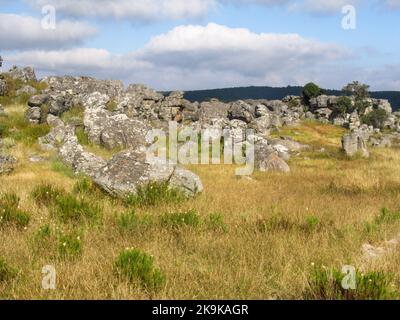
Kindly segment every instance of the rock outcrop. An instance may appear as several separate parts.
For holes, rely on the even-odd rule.
[[[7,174],[13,171],[14,169],[14,167],[17,162],[16,158],[13,158],[15,157],[9,155],[5,155],[0,153],[0,175],[5,174]]]
[[[342,139],[342,146],[344,151],[347,156],[352,157],[358,154],[359,154],[363,157],[364,157],[368,158],[370,154],[367,148],[367,143],[365,138],[361,133],[357,131],[354,131],[350,133],[345,135]]]

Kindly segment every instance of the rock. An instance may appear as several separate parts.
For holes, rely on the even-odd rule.
[[[200,104],[199,114],[200,122],[203,124],[210,124],[213,119],[227,119],[228,117],[228,110],[230,107],[230,105],[219,101],[215,99],[213,99],[209,101],[211,102],[204,102]]]
[[[21,68],[15,66],[11,68],[7,73],[10,77],[16,80],[20,80],[24,82],[28,82],[32,81],[36,82],[37,80],[35,73],[33,68],[29,67]]]
[[[355,131],[345,135],[342,139],[342,147],[346,155],[351,157],[354,156],[359,153],[363,157],[369,158],[369,152],[366,146],[366,141],[362,135],[359,132]]]
[[[289,137],[282,137],[279,139],[274,139],[270,141],[270,144],[274,146],[275,145],[280,145],[285,147],[290,152],[298,152],[311,148],[307,145],[304,145],[299,143],[295,141]]]
[[[327,108],[318,108],[320,109],[316,109],[315,112],[317,119],[322,120],[324,120],[329,121],[331,114],[332,116],[333,111],[331,109]]]
[[[124,197],[130,194],[135,194],[139,188],[144,186],[152,182],[162,183],[163,182],[169,182],[170,186],[178,189],[190,195],[194,195],[203,190],[200,179],[192,173],[186,170],[176,167],[165,160],[161,160],[156,158],[151,158],[147,156],[147,150],[144,146],[124,151],[116,155],[102,168],[98,171],[94,179],[95,183],[109,194],[120,197]]]
[[[28,160],[33,163],[45,162],[43,161],[47,160],[43,157],[38,155],[32,155],[30,156],[29,156]]]
[[[266,172],[271,171],[288,173],[290,172],[290,168],[287,163],[276,154],[272,152],[267,158],[260,162],[260,165],[258,169],[263,172]]]
[[[164,96],[160,93],[156,92],[155,90],[151,89],[144,85],[140,84],[130,84],[127,88],[125,92],[131,94],[139,96],[144,100],[151,100],[156,102],[160,101],[164,99]]]
[[[249,123],[254,119],[255,115],[255,107],[240,100],[231,104],[231,105],[228,112],[228,118],[232,120],[234,120],[234,119],[243,121],[247,123]]]
[[[17,96],[25,94],[28,95],[32,95],[36,94],[37,90],[31,86],[30,85],[26,85],[16,91],[16,94]]]
[[[371,137],[369,141],[372,147],[381,148],[388,148],[392,147],[392,143],[391,138],[385,135],[384,135],[380,137]]]
[[[328,108],[329,102],[329,96],[325,95],[320,95],[320,96],[313,98],[310,99],[310,104],[311,110],[314,110],[324,108]]]
[[[267,136],[270,134],[272,127],[273,129],[272,121],[272,117],[271,117],[268,112],[266,115],[259,117],[255,119],[249,124],[249,128],[251,128],[255,130],[255,132],[265,136]]]
[[[13,156],[8,155],[0,154],[0,175],[3,174],[8,174],[12,172],[17,161]]]
[[[392,107],[388,100],[384,99],[373,99],[373,107],[376,109],[380,109],[384,110],[389,114],[391,114],[393,110],[392,111]]]
[[[204,191],[203,185],[200,179],[197,175],[190,171],[182,168],[176,167],[169,181],[170,187],[180,190],[188,197],[192,197]]]
[[[349,128],[350,130],[354,130],[360,127],[361,125],[361,121],[357,111],[355,111],[350,115],[349,122]]]
[[[28,121],[35,124],[39,124],[41,119],[41,108],[39,107],[32,107],[28,109],[25,116],[27,120]]]
[[[7,85],[6,81],[0,78],[0,96],[2,96],[6,95],[7,91]]]
[[[48,102],[49,98],[49,95],[45,94],[39,94],[41,95],[37,95],[30,97],[30,98],[28,102],[28,106],[33,107],[40,107]]]

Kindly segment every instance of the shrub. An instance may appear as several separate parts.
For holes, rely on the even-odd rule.
[[[180,213],[170,213],[166,214],[162,217],[161,222],[162,225],[167,227],[178,228],[182,226],[185,226],[196,227],[199,225],[200,221],[200,217],[198,213],[194,210],[191,210],[186,212]]]
[[[45,185],[40,185],[35,188],[31,194],[36,203],[41,206],[48,206],[55,203],[56,199],[64,193],[63,190],[57,188],[52,185],[48,184],[43,184]]]
[[[114,100],[110,100],[106,105],[106,107],[109,112],[113,112],[117,109],[118,105],[116,101]]]
[[[74,178],[75,176],[75,175],[71,167],[66,165],[60,160],[56,158],[57,159],[53,159],[51,163],[51,169],[54,171],[64,175],[70,178]]]
[[[0,200],[0,225],[5,224],[12,224],[18,227],[26,227],[29,223],[30,219],[30,215],[19,208],[20,199],[17,195],[12,193],[10,193],[1,195]]]
[[[177,203],[185,199],[183,193],[178,190],[169,187],[167,182],[160,183],[152,182],[144,186],[139,187],[136,194],[129,195],[126,199],[126,203],[128,206],[141,207],[149,206],[153,206],[157,205],[161,203]]]
[[[0,259],[0,282],[3,282],[8,281],[14,278],[18,273],[17,269],[14,268],[10,266],[9,265],[1,256]]]
[[[356,98],[356,100],[362,100],[368,97],[369,97],[369,89],[370,87],[368,85],[360,83],[359,81],[352,81],[354,82],[348,84],[343,88],[343,92],[350,94]]]
[[[79,143],[80,144],[83,146],[89,146],[90,144],[89,138],[83,127],[77,127],[75,132]]]
[[[344,114],[353,112],[353,105],[352,101],[349,97],[345,96],[338,98],[336,110],[334,110],[340,114],[344,115]]]
[[[58,253],[61,258],[73,258],[78,256],[81,255],[83,246],[82,239],[82,235],[77,232],[73,232],[68,234],[62,235],[59,237],[58,246]]]
[[[91,179],[87,177],[81,177],[75,184],[73,188],[73,192],[76,194],[88,194],[92,193],[96,191],[96,188],[93,183]]]
[[[70,123],[76,119],[78,119],[82,121],[84,117],[84,112],[85,108],[83,106],[79,105],[75,105],[67,111],[62,114],[61,119],[66,123]]]
[[[311,83],[306,84],[303,90],[303,97],[304,97],[306,101],[308,101],[312,98],[316,97],[322,94],[322,91],[320,87],[314,83],[310,82]]]
[[[393,212],[386,208],[383,208],[379,216],[375,218],[375,223],[379,224],[386,223],[392,223],[396,221],[400,220],[400,212]]]
[[[116,261],[115,266],[117,272],[119,276],[123,276],[127,278],[131,281],[139,280],[144,287],[148,289],[153,290],[162,288],[165,284],[165,276],[160,269],[154,267],[154,258],[151,256],[136,249],[127,249],[120,253]]]
[[[257,221],[257,228],[260,232],[281,231],[289,231],[296,227],[296,225],[291,221],[286,218],[278,216],[273,216],[272,218],[268,219],[261,219]]]
[[[209,228],[216,231],[220,231],[227,232],[228,230],[228,226],[225,224],[224,219],[222,215],[217,213],[213,213],[208,216],[206,220],[206,223]]]
[[[320,224],[320,221],[317,217],[313,216],[309,216],[311,217],[307,217],[306,221],[305,228],[307,231],[312,232],[316,230]]]
[[[382,129],[384,128],[384,124],[387,120],[389,115],[388,114],[385,110],[381,109],[377,109],[365,115],[361,118],[362,123],[365,124],[373,126],[374,128],[378,128]]]
[[[97,220],[100,216],[101,212],[101,208],[96,204],[88,201],[82,198],[78,198],[70,193],[65,195],[61,195],[56,198],[52,210],[53,214],[57,217],[63,222],[67,222],[69,221],[76,222],[80,222],[83,220]]]
[[[346,274],[336,269],[329,269],[321,267],[315,267],[310,277],[309,286],[305,293],[305,299],[328,300],[380,300],[393,299],[397,297],[396,292],[392,289],[393,279],[392,275],[387,275],[381,272],[371,272],[364,274],[357,270],[355,279],[356,285],[356,289],[343,289],[342,282]]]

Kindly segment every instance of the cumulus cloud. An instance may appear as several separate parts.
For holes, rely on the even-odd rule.
[[[84,23],[65,20],[57,23],[56,29],[42,29],[41,20],[33,17],[13,14],[4,14],[0,13],[0,41],[3,50],[12,50],[45,49],[64,48],[76,45],[81,45],[85,39],[96,34],[96,29],[88,24]]]
[[[17,64],[31,64],[34,60],[34,66],[44,73],[71,74],[86,74],[95,76],[119,78],[127,82],[143,82],[160,89],[186,89],[244,85],[274,85],[303,84],[305,81],[323,79],[330,64],[350,57],[352,53],[347,49],[337,45],[304,38],[297,34],[280,34],[254,33],[246,29],[228,27],[211,23],[206,26],[179,26],[164,34],[154,37],[142,48],[128,54],[116,55],[105,50],[93,49],[77,49],[62,51],[37,51],[20,53],[7,57],[7,61]]]
[[[315,14],[340,14],[343,7],[347,5],[356,5],[362,3],[358,0],[323,0],[325,1],[317,0],[305,0],[303,1],[293,1],[289,6],[289,10],[294,11],[304,11],[309,12]]]

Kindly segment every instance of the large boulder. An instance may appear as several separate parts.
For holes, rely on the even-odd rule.
[[[254,148],[254,164],[256,169],[265,172],[271,171],[282,172],[286,172],[284,173],[290,172],[290,168],[286,162],[278,155],[278,151],[273,146],[269,145],[267,141],[262,139],[255,143]]]
[[[194,196],[198,193],[203,191],[203,187],[199,178],[194,174],[184,169],[179,168],[165,160],[149,157],[147,153],[147,148],[143,147],[129,149],[116,155],[102,168],[98,171],[94,178],[94,182],[105,191],[112,195],[120,197],[124,197],[130,194],[135,194],[139,188],[153,182],[161,183],[168,182],[171,187],[178,189],[190,196]]]
[[[368,158],[370,154],[367,148],[367,144],[365,139],[360,132],[354,131],[350,133],[343,136],[342,141],[342,147],[344,151],[347,156],[352,157],[358,154],[359,154],[363,157],[364,157]]]
[[[25,94],[26,95],[33,95],[37,92],[35,88],[29,85],[26,85],[16,91],[16,94],[17,96]]]
[[[228,117],[228,109],[230,108],[229,104],[224,103],[219,101],[215,99],[212,99],[208,102],[202,102],[200,105],[199,114],[200,122],[205,124],[206,123],[211,123],[212,120],[217,119],[227,119]]]
[[[255,115],[255,107],[252,105],[245,102],[241,100],[240,100],[231,104],[231,105],[228,112],[228,118],[232,120],[234,119],[244,121],[244,122],[249,123],[254,119]]]

